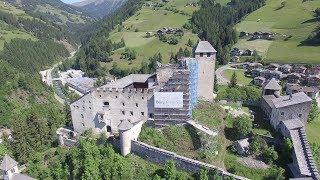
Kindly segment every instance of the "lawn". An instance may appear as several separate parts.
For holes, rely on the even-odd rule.
[[[229,69],[225,70],[223,74],[224,76],[225,77],[230,80],[234,72],[236,73],[237,79],[237,83],[241,84],[242,85],[249,85],[252,80],[252,78],[246,77],[243,70],[238,70]]]
[[[319,142],[320,136],[320,132],[319,134],[320,126],[320,118],[318,115],[318,118],[314,121],[310,123],[308,123],[306,127],[306,131],[308,139],[309,143],[310,141],[311,147],[313,144],[313,151],[314,159],[316,160],[318,169],[320,169],[320,140]],[[317,144],[319,149],[316,152],[315,149]]]
[[[313,19],[313,15],[312,11],[319,7],[320,7],[320,1],[309,1],[303,2],[299,0],[294,0],[288,1],[285,7],[279,9],[281,1],[277,0],[267,0],[266,6],[259,9],[250,14],[240,23],[236,27],[238,32],[242,31],[251,32],[260,31],[277,33],[279,37],[283,35],[289,36],[293,36],[285,41],[284,38],[279,38],[274,41],[253,41],[241,40],[234,46],[246,49],[256,49],[266,58],[265,62],[298,63],[320,63],[320,46],[304,46],[300,43],[305,40],[315,28],[317,24],[309,20]]]

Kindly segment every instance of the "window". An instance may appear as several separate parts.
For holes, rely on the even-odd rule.
[[[128,96],[128,100],[129,99],[132,97]]]
[[[85,109],[84,105],[83,108],[84,109]]]
[[[88,102],[91,103],[91,101]]]
[[[118,96],[115,96],[115,98],[118,98]]]
[[[104,102],[103,103],[104,106],[109,106],[109,102],[106,101]]]
[[[149,118],[153,118],[154,116],[153,112],[152,114],[151,112],[149,115]]]
[[[284,116],[284,112],[281,112],[281,115]]]
[[[200,57],[203,57],[203,53],[200,53]]]
[[[102,96],[103,95],[99,95],[100,99]]]
[[[135,103],[136,107],[139,107],[138,103]]]
[[[141,115],[144,116],[144,112],[141,112]]]
[[[88,108],[91,109],[91,107]]]
[[[133,116],[133,111],[130,111],[130,115]]]
[[[144,97],[141,98],[144,99]]]
[[[122,111],[122,114],[125,115],[125,111]]]
[[[15,169],[13,168],[9,171],[11,171],[11,173],[15,173]]]
[[[81,118],[84,118],[84,116],[85,115],[81,114]]]
[[[125,103],[123,101],[122,106],[125,106]]]
[[[302,114],[297,115],[299,116],[300,119],[302,116]]]
[[[111,126],[107,126],[107,132],[111,132]]]
[[[211,53],[207,53],[207,57],[211,57]]]
[[[85,127],[85,124],[83,123],[82,122],[82,126]]]

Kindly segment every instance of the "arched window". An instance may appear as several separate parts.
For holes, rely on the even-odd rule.
[[[111,132],[111,126],[107,126],[107,132]]]
[[[106,101],[104,102],[103,103],[104,106],[109,106],[109,102]]]

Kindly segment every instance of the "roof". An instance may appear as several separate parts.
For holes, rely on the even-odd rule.
[[[264,86],[264,89],[277,90],[281,90],[282,88],[277,81],[273,78]]]
[[[300,128],[304,126],[302,122],[301,123],[300,119],[295,118],[297,119],[293,119],[282,121],[282,122],[287,129],[290,130],[296,129]]]
[[[5,171],[7,171],[18,165],[18,163],[8,155],[5,155],[3,158],[1,165],[1,169]]]
[[[201,52],[205,53],[212,52],[214,53],[217,52],[213,47],[208,41],[200,41],[197,46],[196,51],[195,49],[195,53],[203,53]]]
[[[246,138],[244,139],[238,140],[237,143],[243,148],[244,147],[248,147],[250,145],[249,140],[250,139]]]
[[[304,175],[310,176],[311,174],[308,167],[308,163],[304,153],[303,145],[300,138],[299,134],[299,130],[295,129],[296,130],[290,130],[290,135],[292,140],[294,152],[296,156],[297,160],[297,163],[301,174]]]
[[[105,85],[100,87],[101,88],[124,88],[134,83],[143,83],[147,81],[150,77],[154,75],[155,74],[132,74],[127,76],[110,83],[109,83]]]
[[[282,96],[278,98],[272,99],[272,102],[276,108],[280,108],[297,104],[299,104],[307,102],[311,102],[312,100],[311,98],[307,96],[304,92],[300,92],[298,93],[292,94],[290,98],[290,95],[284,96]]]
[[[130,120],[124,120],[119,124],[118,129],[124,131],[131,129],[133,126],[134,125],[130,122],[128,121]]]
[[[266,103],[267,103],[269,107],[272,107],[273,105],[272,99],[275,99],[277,97],[273,95],[265,95],[263,96],[262,97]]]
[[[257,77],[255,77],[254,80],[258,80],[265,81],[266,79],[266,78],[259,76]]]
[[[31,177],[24,174],[16,173],[14,173],[12,177],[12,180],[35,180],[35,179]]]

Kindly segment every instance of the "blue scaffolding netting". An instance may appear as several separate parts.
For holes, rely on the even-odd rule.
[[[189,58],[185,60],[188,68],[190,72],[189,82],[190,86],[189,88],[190,94],[190,99],[189,114],[191,117],[192,113],[192,109],[197,105],[198,97],[198,91],[197,93],[198,87],[198,67],[199,69],[198,61],[194,58]]]

